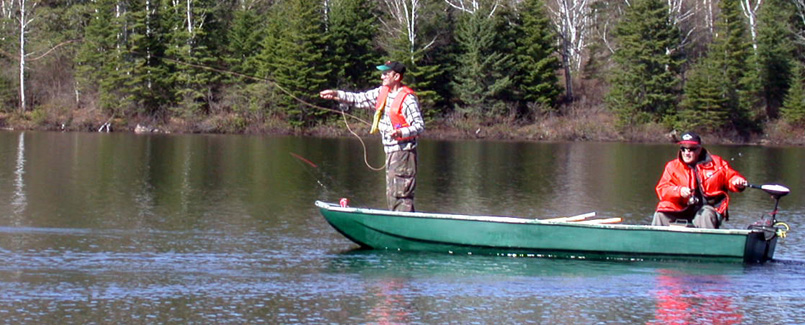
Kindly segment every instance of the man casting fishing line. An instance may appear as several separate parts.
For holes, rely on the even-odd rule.
[[[375,115],[370,133],[380,132],[386,155],[386,170],[387,200],[389,210],[414,212],[414,194],[416,185],[417,163],[417,137],[424,132],[424,123],[417,98],[413,90],[401,83],[407,68],[401,63],[389,61],[376,67],[382,72],[381,78],[382,82],[380,87],[363,92],[356,93],[330,89],[321,91],[319,96],[325,99],[330,99],[353,106],[366,109],[375,108]]]

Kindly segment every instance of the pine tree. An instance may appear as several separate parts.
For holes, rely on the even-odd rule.
[[[789,22],[795,9],[791,7],[790,3],[779,0],[767,0],[760,11],[758,33],[758,51],[760,70],[760,82],[762,89],[761,98],[765,99],[765,115],[771,119],[777,118],[778,109],[782,104],[787,90],[791,72],[792,59],[794,55],[793,36]]]
[[[264,19],[255,10],[240,8],[233,13],[231,25],[226,36],[227,43],[226,48],[226,56],[223,58],[228,66],[230,71],[241,74],[249,75],[253,74],[254,59],[259,51],[263,33],[262,28],[256,28]],[[229,80],[240,82],[251,82],[235,75],[229,75]]]
[[[125,94],[122,100],[130,109],[130,113],[162,118],[168,118],[167,109],[174,102],[172,86],[173,82],[168,65],[164,61],[165,54],[164,27],[161,23],[161,11],[156,0],[147,0],[143,2],[132,2],[128,14],[131,31],[128,37],[128,46],[130,57],[126,61],[126,66],[121,68],[121,72],[128,76],[121,91]]]
[[[109,96],[102,96],[110,92],[114,92],[117,87],[103,87],[104,84],[112,85],[116,68],[119,63],[117,59],[120,53],[118,45],[124,45],[117,42],[118,36],[122,32],[114,24],[114,13],[116,0],[99,0],[95,4],[87,26],[84,30],[83,41],[75,58],[77,91],[84,97],[101,97],[101,107],[118,106],[120,103],[112,103]]]
[[[728,112],[732,128],[736,131],[743,132],[751,127],[751,115],[747,105],[742,105],[740,97],[750,97],[757,85],[753,76],[746,76],[746,74],[756,72],[750,70],[754,61],[750,60],[752,46],[746,31],[746,23],[742,14],[738,0],[722,0],[719,5],[721,11],[716,24],[717,35],[714,39],[708,55],[722,71],[718,76],[723,78],[722,82],[726,87],[723,96],[726,100],[724,104]],[[749,95],[741,96],[742,92]]]
[[[791,124],[800,127],[805,126],[805,68],[800,62],[794,62],[792,69],[790,83],[783,105],[780,110],[782,119]]]
[[[729,112],[726,106],[727,99],[723,96],[726,86],[720,76],[720,68],[713,59],[708,57],[703,59],[694,66],[685,87],[685,96],[680,104],[679,123],[675,128],[686,130],[694,130],[711,132],[720,130],[729,125]]]
[[[679,80],[677,72],[682,61],[678,56],[679,33],[675,26],[671,24],[666,3],[661,0],[637,0],[628,7],[622,21],[618,25],[616,30],[619,46],[613,57],[618,66],[613,74],[610,92],[607,97],[608,106],[616,112],[622,126],[631,125],[636,123],[659,122],[675,114],[675,107],[679,90]]]
[[[500,51],[497,42],[497,23],[496,16],[490,17],[488,11],[479,9],[472,13],[468,13],[461,17],[456,28],[455,37],[459,51],[456,60],[457,68],[453,76],[452,85],[456,96],[459,102],[456,108],[457,112],[474,117],[501,117],[505,111],[504,102],[499,96],[513,83],[507,72],[512,64],[512,55]]]
[[[310,107],[304,103],[318,101],[318,92],[326,87],[332,66],[322,58],[327,41],[323,23],[321,2],[313,0],[289,0],[278,3],[272,8],[261,53],[258,58],[261,74],[276,83],[278,99],[277,105],[287,116],[287,120],[293,125],[300,126],[313,123],[326,112]]]
[[[376,65],[380,64],[378,51],[375,50],[372,41],[377,34],[377,20],[373,13],[373,4],[368,0],[336,0],[330,2],[327,30],[329,35],[329,46],[331,54],[328,55],[328,60],[333,63],[333,81],[338,89],[365,89],[377,85]]]
[[[211,0],[195,0],[188,2],[177,3],[172,0],[163,0],[161,22],[165,27],[166,32],[163,36],[166,44],[165,55],[171,59],[169,63],[173,92],[173,102],[179,104],[176,109],[179,116],[190,117],[206,114],[217,82],[221,79],[221,75],[205,68],[211,66],[215,66],[216,60],[212,55],[216,41],[208,31],[215,29],[217,21],[213,18],[215,13],[215,2]]]
[[[407,68],[403,83],[409,86],[416,92],[423,115],[427,120],[442,113],[433,107],[445,100],[443,96],[448,93],[445,69],[450,68],[445,65],[446,57],[442,56],[439,48],[433,46],[436,42],[446,39],[450,31],[449,18],[445,13],[442,2],[434,0],[419,1],[409,7],[391,5],[395,2],[398,3],[406,1],[387,1],[388,7],[383,7],[381,19],[384,23],[376,40],[379,45],[386,53],[386,59],[379,62],[388,60],[397,61],[405,64]],[[388,12],[395,9],[396,13]]]
[[[560,61],[556,54],[557,37],[552,28],[551,22],[545,12],[543,0],[526,0],[521,3],[519,22],[514,39],[517,54],[515,58],[517,69],[515,82],[522,98],[526,101],[538,104],[549,110],[554,110],[557,101],[562,91],[556,72],[562,67]]]

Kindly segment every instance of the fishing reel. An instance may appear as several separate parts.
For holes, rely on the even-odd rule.
[[[775,235],[781,238],[785,238],[790,227],[787,223],[775,220],[778,209],[780,198],[790,193],[790,190],[784,186],[776,184],[760,186],[749,184],[748,187],[762,190],[770,194],[775,201],[774,209],[770,213],[762,215],[761,219],[749,226],[749,229],[758,229],[763,231],[766,240],[771,240]]]

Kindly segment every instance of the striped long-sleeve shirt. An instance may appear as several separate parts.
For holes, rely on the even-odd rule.
[[[424,121],[421,115],[418,100],[415,94],[411,94],[405,97],[402,107],[402,114],[409,126],[400,129],[402,134],[401,138],[414,137],[408,141],[399,142],[386,134],[394,130],[388,113],[395,98],[400,92],[399,90],[394,92],[389,92],[383,116],[379,122],[378,128],[381,135],[384,147],[384,151],[388,153],[403,150],[410,150],[416,148],[416,137],[424,132]],[[338,98],[342,101],[359,108],[370,109],[374,109],[376,105],[379,92],[381,88],[380,87],[363,92],[355,93],[338,90]]]

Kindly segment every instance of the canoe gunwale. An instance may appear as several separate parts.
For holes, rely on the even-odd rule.
[[[316,201],[316,206],[323,209],[340,212],[395,217],[434,219],[444,219],[487,222],[517,224],[555,225],[591,228],[608,228],[624,230],[652,230],[664,232],[701,233],[706,233],[730,235],[747,235],[753,233],[762,232],[758,230],[744,229],[710,229],[686,227],[676,227],[641,225],[615,224],[601,224],[554,221],[548,221],[528,218],[505,216],[468,215],[439,213],[403,212],[365,208],[341,207],[336,204],[320,201]]]

